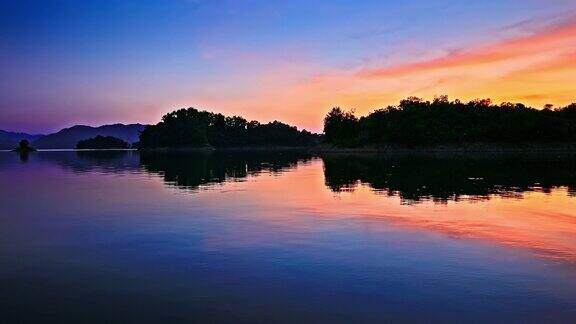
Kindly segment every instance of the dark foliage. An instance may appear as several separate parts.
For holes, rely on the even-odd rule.
[[[36,151],[34,148],[30,147],[30,144],[28,140],[24,139],[23,139],[19,141],[18,147],[13,150],[13,151],[26,154],[30,152]]]
[[[250,121],[238,116],[228,117],[206,111],[202,111],[192,108],[187,108],[172,112],[162,117],[162,121],[156,125],[146,127],[140,135],[140,140],[139,144],[141,148],[166,147],[176,148],[181,147],[200,147],[204,146],[225,147],[270,146],[288,146],[295,147],[312,145],[318,141],[319,136],[304,130],[300,131],[295,127],[276,121],[264,124],[254,121]]]
[[[354,116],[353,112],[344,112],[338,107],[331,110],[324,119],[324,130],[326,142],[344,146],[351,146],[357,143],[360,127],[358,119]]]
[[[576,142],[576,104],[554,110],[548,106],[541,110],[528,107],[522,104],[503,103],[499,105],[493,105],[489,99],[477,100],[465,103],[458,100],[450,101],[445,95],[428,102],[413,96],[401,101],[399,105],[377,110],[367,116],[357,119],[352,112],[344,112],[339,108],[335,108],[326,116],[324,124],[325,142],[339,146],[349,146],[394,144],[406,146],[430,146],[448,144],[465,144],[482,143],[489,144],[548,143],[563,143]]]
[[[100,136],[100,135],[93,138],[88,139],[79,141],[76,146],[77,149],[125,149],[129,148],[129,144],[121,139],[110,136]]]
[[[24,139],[22,140],[20,140],[19,144],[19,148],[25,150],[30,149],[29,142],[28,140]]]

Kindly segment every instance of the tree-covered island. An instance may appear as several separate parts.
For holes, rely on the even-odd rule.
[[[158,124],[146,127],[140,134],[139,148],[196,148],[315,147],[329,146],[335,148],[385,147],[389,146],[409,148],[418,147],[452,146],[465,147],[472,145],[519,145],[576,144],[576,103],[554,109],[549,105],[540,110],[517,103],[494,104],[488,99],[473,100],[467,103],[457,100],[451,101],[445,96],[440,96],[431,101],[426,101],[416,97],[410,97],[401,101],[398,105],[376,110],[366,116],[358,117],[352,112],[335,107],[324,118],[324,135],[318,135],[277,121],[266,123],[250,121],[238,116],[230,117],[193,108],[181,109],[164,115]]]
[[[179,148],[202,147],[227,148],[234,147],[304,147],[319,144],[320,136],[304,130],[299,130],[295,127],[276,121],[263,124],[257,121],[250,121],[238,116],[227,117],[222,114],[218,114],[206,111],[201,111],[194,108],[188,108],[174,111],[163,116],[158,124],[146,127],[140,134],[139,147],[143,149],[150,148]]]
[[[131,146],[128,143],[121,139],[111,136],[102,136],[98,135],[96,137],[79,141],[76,146],[76,149],[127,149]]]
[[[449,101],[447,96],[440,96],[429,102],[413,96],[401,101],[399,105],[376,110],[366,116],[357,118],[352,111],[345,111],[339,108],[333,108],[324,119],[324,142],[339,147],[351,147],[396,145],[404,147],[431,147],[441,145],[465,146],[476,144],[500,145],[521,144],[571,144],[576,143],[576,103],[554,110],[550,104],[540,110],[517,103],[503,103],[495,106],[489,99],[475,100],[465,103],[459,100]]]

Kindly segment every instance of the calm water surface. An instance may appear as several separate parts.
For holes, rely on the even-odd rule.
[[[380,323],[384,321],[519,322],[576,322],[576,159],[567,157],[423,157],[313,156],[297,153],[139,154],[135,152],[36,152],[24,158],[10,152],[0,152],[0,322],[131,322],[274,323]]]

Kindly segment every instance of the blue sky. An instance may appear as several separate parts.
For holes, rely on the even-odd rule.
[[[78,123],[95,125],[118,122],[156,122],[163,114],[176,108],[190,106],[263,120],[278,119],[316,130],[320,129],[322,116],[334,104],[364,112],[389,104],[408,92],[425,97],[430,94],[417,88],[392,86],[389,79],[370,84],[350,76],[360,70],[384,68],[439,58],[470,49],[480,48],[545,32],[557,24],[572,24],[576,15],[576,2],[559,0],[543,1],[530,0],[472,1],[217,1],[184,0],[56,1],[3,1],[0,7],[0,129],[47,132]],[[550,92],[550,101],[562,104],[568,99],[556,90]],[[446,92],[465,97],[470,93],[447,84]],[[417,77],[412,83],[433,82]],[[563,37],[563,47],[574,39]]]

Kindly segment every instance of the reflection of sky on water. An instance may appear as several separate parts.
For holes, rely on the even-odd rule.
[[[102,317],[113,316],[110,303],[121,301],[132,306],[125,314],[170,313],[177,319],[187,318],[192,314],[240,314],[246,319],[260,318],[273,319],[290,312],[293,320],[416,319],[420,316],[440,320],[468,318],[478,320],[500,319],[504,320],[572,318],[576,293],[574,278],[576,255],[576,212],[566,188],[553,189],[550,193],[525,192],[521,199],[495,196],[479,201],[449,201],[440,205],[429,200],[413,205],[402,204],[399,197],[378,195],[367,185],[360,185],[352,192],[335,192],[326,187],[322,159],[314,159],[271,172],[265,167],[236,181],[200,187],[192,192],[164,181],[163,171],[145,172],[136,153],[103,162],[69,155],[65,158],[33,156],[24,164],[15,156],[0,156],[0,179],[11,186],[0,186],[0,201],[5,212],[0,215],[0,263],[4,264],[0,277],[4,291],[37,296],[10,305],[25,308],[28,302],[44,302],[53,298],[55,303],[87,312],[86,300],[103,308]],[[64,293],[78,296],[77,301],[66,300]],[[135,305],[147,305],[148,310],[134,309]]]

